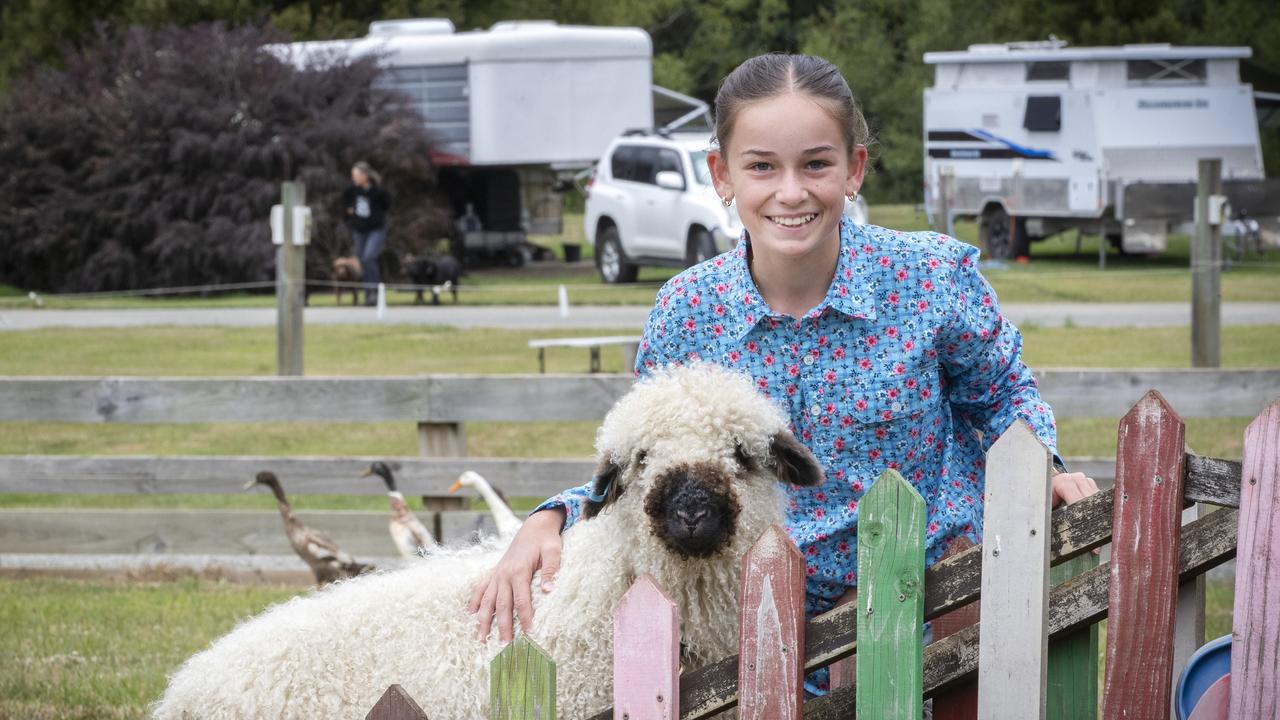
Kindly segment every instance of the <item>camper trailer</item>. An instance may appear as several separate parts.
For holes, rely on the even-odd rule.
[[[935,67],[934,85],[924,90],[924,158],[926,206],[935,225],[945,227],[955,218],[977,219],[982,242],[993,259],[1027,255],[1031,242],[1072,227],[1106,236],[1124,252],[1157,253],[1166,249],[1168,233],[1192,221],[1198,158],[1221,158],[1225,192],[1237,218],[1244,214],[1275,227],[1275,187],[1265,183],[1252,88],[1239,80],[1238,63],[1252,53],[1246,47],[1177,47],[1166,44],[1068,48],[1062,41],[970,46],[967,51],[926,53],[923,61]]]
[[[514,21],[497,23],[488,30],[457,32],[448,19],[414,19],[373,22],[367,37],[355,40],[293,43],[287,49],[293,62],[303,64],[342,52],[356,57],[376,53],[386,70],[380,82],[406,94],[441,144],[434,160],[458,230],[458,251],[472,261],[488,259],[519,266],[531,255],[525,234],[558,234],[562,229],[562,191],[571,187],[573,177],[596,161],[613,138],[628,128],[655,126],[655,114],[682,117],[701,103],[651,85],[652,43],[647,33],[637,28],[562,26],[550,21]]]

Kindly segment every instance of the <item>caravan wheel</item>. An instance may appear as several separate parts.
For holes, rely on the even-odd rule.
[[[979,239],[989,259],[1009,260],[1029,254],[1029,240],[1026,233],[1025,220],[1021,219],[1012,222],[1008,213],[1001,206],[991,206],[984,211],[979,221]]]

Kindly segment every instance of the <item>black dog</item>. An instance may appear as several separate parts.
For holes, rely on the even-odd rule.
[[[406,273],[413,284],[423,286],[429,286],[432,296],[432,305],[440,305],[439,292],[442,287],[450,291],[456,304],[458,300],[458,288],[462,271],[461,264],[452,255],[442,255],[434,257],[420,256],[407,256],[405,262]],[[423,289],[417,289],[414,304],[425,304]]]

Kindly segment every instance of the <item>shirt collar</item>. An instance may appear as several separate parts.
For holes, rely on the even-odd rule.
[[[813,319],[822,315],[828,308],[853,318],[876,320],[875,287],[870,259],[870,246],[865,232],[847,217],[842,217],[840,225],[840,247],[836,271],[825,298],[805,315],[805,319]],[[752,278],[747,260],[750,241],[748,233],[744,230],[742,236],[727,262],[727,280],[732,301],[727,304],[734,316],[734,323],[730,334],[735,341],[742,340],[761,319],[782,317],[767,306]]]

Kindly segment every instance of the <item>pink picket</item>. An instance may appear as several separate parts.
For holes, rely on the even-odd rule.
[[[802,716],[803,689],[805,561],[783,529],[775,525],[765,531],[742,559],[739,626],[740,648],[738,676],[739,704],[738,717],[744,720],[799,720]]]
[[[1280,398],[1270,404],[1246,429],[1244,440],[1233,627],[1230,718],[1235,719],[1280,718],[1280,615],[1280,583],[1275,582],[1280,575]]]
[[[641,575],[623,597],[614,610],[613,646],[614,650],[614,698],[613,717],[617,720],[675,720],[679,717],[679,682],[680,624],[678,607],[648,575]]]

